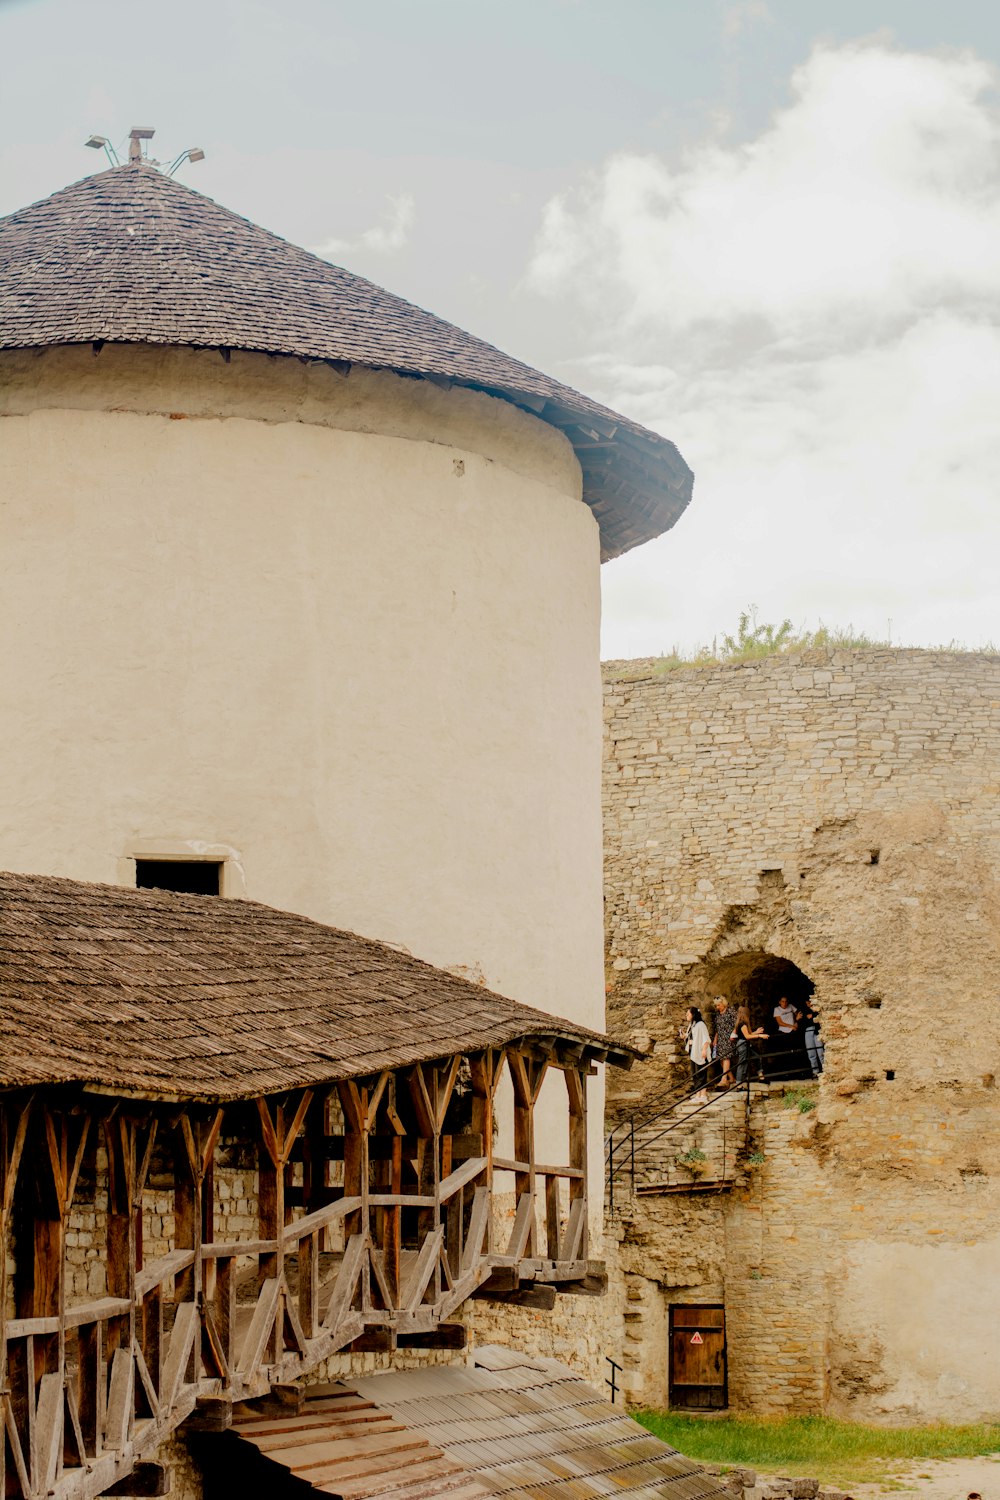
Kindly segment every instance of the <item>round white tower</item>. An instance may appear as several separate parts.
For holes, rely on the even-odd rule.
[[[401,945],[438,965],[464,968],[505,993],[598,1026],[603,1022],[600,789],[599,561],[669,527],[688,501],[691,476],[673,446],[392,295],[279,239],[139,161],[82,181],[0,222],[0,516],[4,565],[0,596],[0,865],[12,870],[133,883],[138,859],[220,861],[223,894],[249,896]]]

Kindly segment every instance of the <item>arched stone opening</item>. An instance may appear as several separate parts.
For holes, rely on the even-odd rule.
[[[792,961],[762,949],[754,949],[731,954],[713,966],[705,981],[706,1002],[716,995],[725,995],[734,1006],[747,1005],[753,1028],[764,1027],[768,1038],[759,1044],[762,1054],[760,1060],[767,1079],[793,1079],[810,1078],[812,1073],[805,1049],[802,1024],[796,1029],[792,1046],[782,1047],[773,1013],[782,998],[786,998],[798,1012],[812,996],[815,986],[807,974]]]

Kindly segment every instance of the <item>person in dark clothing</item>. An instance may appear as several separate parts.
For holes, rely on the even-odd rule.
[[[736,1084],[742,1084],[748,1080],[752,1061],[756,1061],[758,1074],[760,1071],[760,1059],[753,1059],[753,1042],[766,1038],[767,1033],[764,1027],[752,1028],[749,1010],[745,1004],[737,1009],[734,1035],[736,1050]]]
[[[824,1067],[824,1046],[821,1034],[821,1022],[811,1000],[806,1002],[802,1015],[802,1025],[804,1036],[804,1042],[811,1072],[814,1079],[822,1074]]]

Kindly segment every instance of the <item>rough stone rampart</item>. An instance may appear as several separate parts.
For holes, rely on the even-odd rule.
[[[632,1041],[656,1043],[651,1059],[613,1085],[612,1117],[652,1106],[683,1080],[677,1033],[686,1006],[720,993],[752,1000],[764,1014],[786,974],[812,984],[826,1043],[826,1072],[803,1114],[775,1083],[754,1104],[751,1149],[763,1159],[748,1181],[715,1200],[640,1199],[623,1246],[634,1304],[652,1309],[630,1323],[638,1400],[665,1400],[665,1309],[671,1300],[726,1302],[731,1403],[759,1410],[826,1410],[884,1420],[985,1418],[1000,1408],[1000,1370],[982,1314],[1000,1303],[1000,1098],[995,1087],[1000,1068],[1000,658],[985,654],[885,650],[801,655],[665,673],[611,671],[606,678],[605,836],[609,1027]]]

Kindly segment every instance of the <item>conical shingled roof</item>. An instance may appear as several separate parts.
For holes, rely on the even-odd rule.
[[[227,348],[290,355],[422,375],[482,390],[521,405],[567,433],[584,469],[584,497],[599,521],[604,557],[615,556],[671,527],[690,500],[693,476],[673,444],[399,297],[272,234],[141,161],[88,177],[0,221],[0,350],[104,342]]]

